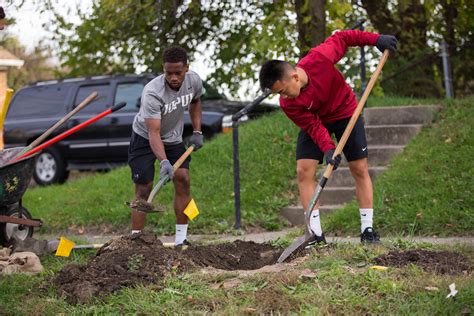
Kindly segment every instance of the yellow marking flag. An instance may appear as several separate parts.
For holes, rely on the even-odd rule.
[[[184,214],[191,220],[192,220],[197,216],[199,215],[199,211],[195,202],[194,199],[191,199],[191,200],[187,206],[184,211]]]
[[[75,243],[63,237],[60,237],[60,241],[57,249],[55,254],[56,256],[69,257],[71,251],[75,245]]]

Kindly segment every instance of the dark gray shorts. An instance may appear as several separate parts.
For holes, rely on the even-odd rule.
[[[131,139],[128,151],[128,163],[131,169],[133,182],[140,184],[146,184],[153,182],[155,171],[155,165],[156,157],[151,148],[149,140],[133,132],[132,131]],[[186,149],[183,143],[179,143],[171,145],[165,144],[165,152],[168,159],[172,165],[183,155]],[[180,167],[181,168],[189,169],[191,158],[189,155]]]
[[[344,155],[348,161],[352,161],[368,157],[368,149],[363,119],[359,117],[343,149]],[[319,148],[317,144],[315,144],[310,136],[303,130],[301,130],[298,136],[296,154],[296,160],[303,159],[311,159],[318,160],[320,164],[322,163],[324,154]],[[329,124],[324,124],[330,135],[334,134],[338,142],[342,136],[350,118],[346,118]]]

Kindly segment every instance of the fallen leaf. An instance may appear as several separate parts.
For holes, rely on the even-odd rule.
[[[429,286],[425,287],[425,290],[432,291],[439,291],[439,288],[438,288],[434,286]]]
[[[318,275],[315,272],[309,269],[304,269],[301,273],[299,277],[303,279],[312,279],[316,277]]]
[[[368,268],[371,270],[384,271],[388,269],[388,267],[375,265]]]
[[[445,143],[451,143],[452,141],[452,139],[451,138],[447,138],[445,141]]]
[[[253,313],[257,311],[255,308],[247,307],[242,310],[244,313]]]

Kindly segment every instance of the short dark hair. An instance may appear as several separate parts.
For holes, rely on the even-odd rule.
[[[186,65],[188,61],[188,58],[186,50],[181,47],[177,46],[173,46],[173,47],[166,48],[163,53],[163,63],[173,63],[182,62]]]
[[[6,16],[4,11],[3,7],[0,6],[0,19],[5,19]]]
[[[293,67],[290,63],[280,60],[269,60],[262,65],[259,76],[260,86],[262,90],[271,89],[275,82],[279,80],[282,80],[288,67]]]

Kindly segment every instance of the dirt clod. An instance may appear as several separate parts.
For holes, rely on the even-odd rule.
[[[418,266],[426,271],[433,272],[439,274],[460,274],[464,272],[471,272],[474,267],[472,263],[466,257],[459,253],[450,251],[433,251],[421,249],[410,249],[412,250],[400,251],[392,251],[376,258],[374,260],[378,265],[401,267],[412,264]]]

